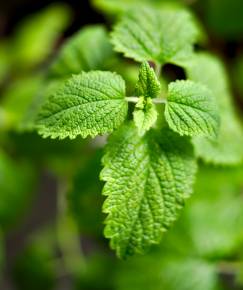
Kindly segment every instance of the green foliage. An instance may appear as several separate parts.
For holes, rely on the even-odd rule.
[[[199,32],[196,24],[188,11],[169,6],[165,6],[163,9],[157,10],[146,7],[147,8],[138,8],[138,7],[131,12],[124,15],[121,21],[116,25],[112,34],[112,42],[116,51],[121,52],[127,57],[135,59],[137,61],[144,61],[148,60],[160,63],[180,63],[180,61],[191,56],[193,49],[193,45],[199,37]]]
[[[56,42],[59,37],[61,32],[65,29],[69,21],[70,15],[69,9],[65,6],[56,4],[51,6],[50,6],[43,11],[32,16],[20,23],[16,32],[15,33],[14,38],[10,46],[12,53],[14,64],[17,68],[22,67],[28,68],[39,64],[45,60],[47,56],[49,56],[53,49]]]
[[[100,159],[102,152],[98,151],[94,153],[83,161],[81,166],[77,170],[72,183],[72,187],[68,193],[68,203],[70,212],[75,220],[81,232],[87,234],[94,235],[96,236],[102,232],[102,226],[100,222],[103,218],[100,210],[103,201],[102,197],[99,193],[101,192],[102,188],[102,184],[98,177],[101,169]]]
[[[125,257],[132,254],[144,252],[151,244],[158,243],[161,238],[162,232],[168,229],[176,218],[178,210],[183,206],[185,199],[191,194],[196,168],[196,163],[192,153],[192,149],[187,139],[181,138],[165,128],[161,132],[163,139],[159,138],[158,132],[150,132],[142,138],[136,134],[136,129],[130,124],[123,127],[123,129],[110,140],[106,149],[106,153],[103,159],[104,168],[101,174],[101,179],[107,182],[102,193],[108,197],[104,204],[103,211],[108,214],[106,221],[105,236],[111,239],[111,247],[115,249],[120,257]]]
[[[140,135],[142,135],[152,127],[155,123],[157,119],[157,111],[155,106],[152,102],[151,98],[146,98],[142,97],[140,97],[135,107],[135,109],[133,113],[134,119],[135,124],[138,129],[139,136]]]
[[[139,73],[139,78],[135,88],[135,95],[153,98],[157,97],[160,92],[160,84],[153,69],[154,68],[151,68],[147,62],[143,62],[140,68]]]
[[[238,163],[243,160],[243,149],[241,145],[243,141],[243,130],[234,110],[232,102],[232,96],[230,92],[227,76],[222,64],[216,57],[202,53],[196,55],[187,62],[185,66],[189,78],[194,81],[199,82],[207,86],[213,92],[220,111],[220,123],[221,123],[217,139],[215,140],[206,139],[201,137],[197,137],[194,142],[197,155],[207,162],[218,164],[233,164]],[[204,74],[206,70],[208,74]]]
[[[87,73],[83,72],[79,75],[75,76],[68,80],[64,86],[48,99],[42,108],[39,115],[38,126],[39,133],[45,137],[58,138],[62,139],[66,137],[74,138],[80,134],[83,138],[89,135],[93,137],[99,134],[110,133],[124,121],[127,113],[127,104],[125,100],[125,84],[123,80],[119,75],[110,72],[94,71]]]
[[[44,290],[42,289],[50,290],[54,289],[56,276],[55,269],[55,265],[53,262],[54,252],[53,239],[49,231],[42,231],[36,234],[27,244],[23,251],[18,255],[16,263],[13,269],[13,275],[15,284],[18,290]]]
[[[184,80],[169,83],[167,102],[165,110],[165,117],[171,129],[177,132],[181,135],[186,135],[190,136],[201,135],[216,137],[218,132],[219,126],[219,118],[216,104],[212,95],[210,91],[205,87],[197,83],[190,81],[185,81]]]
[[[5,229],[11,226],[18,221],[24,211],[30,202],[32,197],[33,184],[35,180],[35,173],[31,165],[25,164],[17,164],[8,156],[2,151],[0,151],[0,226]]]
[[[114,55],[108,36],[106,29],[100,25],[94,26],[89,26],[82,29],[68,40],[61,49],[59,54],[56,58],[50,69],[49,73],[51,77],[60,78],[66,77],[79,73],[83,70],[86,71],[106,68],[110,60]]]
[[[46,189],[52,191],[50,196],[55,203],[55,222],[49,232],[41,231],[31,239],[24,239],[25,247],[20,249],[12,270],[15,289],[54,289],[63,283],[62,279],[67,277],[73,289],[134,290],[226,290],[230,288],[221,280],[230,274],[230,280],[242,283],[243,240],[242,187],[243,133],[241,120],[236,112],[229,82],[224,66],[217,57],[203,52],[202,40],[204,36],[197,20],[182,4],[186,1],[171,0],[175,5],[162,3],[168,0],[93,0],[93,5],[110,16],[111,36],[103,24],[86,26],[61,43],[60,48],[56,45],[68,22],[69,12],[63,5],[54,5],[22,22],[14,35],[0,41],[0,237],[2,245],[11,226],[29,216],[35,224],[29,205],[33,197],[39,200]],[[241,66],[239,63],[233,76],[238,82],[238,92],[242,91],[240,83]],[[209,34],[214,52],[224,45]],[[41,174],[40,187],[33,188],[37,169]],[[210,1],[190,3],[198,8],[207,6]],[[110,253],[106,238],[110,239],[110,245],[120,259]],[[0,264],[5,251],[3,246],[0,250]],[[228,67],[239,60],[227,61]],[[48,205],[43,214],[48,219]],[[114,50],[132,59],[125,59]],[[7,242],[6,257],[10,256]],[[202,162],[222,165],[217,167]],[[102,221],[105,217],[104,236]]]
[[[11,128],[16,129],[20,128],[28,111],[34,97],[39,94],[39,90],[43,83],[43,77],[39,75],[35,75],[16,80],[16,81],[11,83],[4,93],[3,96],[2,105],[1,103],[2,115],[3,115],[1,125],[2,129],[6,130]],[[18,104],[18,106],[15,105]]]

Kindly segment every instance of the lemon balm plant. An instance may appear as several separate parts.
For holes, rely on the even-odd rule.
[[[240,289],[243,282],[243,213],[242,209],[243,167],[243,132],[240,117],[240,105],[236,107],[224,64],[220,59],[206,50],[220,50],[230,71],[230,62],[221,46],[217,47],[214,39],[209,40],[197,19],[182,3],[188,0],[92,0],[92,5],[106,16],[109,25],[97,24],[83,27],[68,38],[63,33],[70,20],[70,10],[61,4],[51,5],[20,22],[10,36],[0,39],[0,269],[6,268],[12,283],[19,290],[49,290],[63,288],[63,277],[69,289],[137,290],[207,290]],[[24,234],[17,239],[8,236],[10,230],[14,231],[24,228]],[[219,3],[217,11],[225,10],[225,0],[214,0],[213,6]],[[24,218],[34,226],[25,232]],[[212,1],[195,1],[193,7],[204,5]],[[239,81],[240,73],[235,70],[234,78]],[[210,39],[213,32],[207,24]]]
[[[123,258],[136,253],[144,253],[153,244],[158,244],[164,232],[168,230],[177,218],[186,200],[192,193],[197,170],[197,158],[213,164],[237,164],[242,160],[243,154],[241,146],[243,139],[241,128],[232,106],[229,88],[223,67],[218,59],[203,51],[195,51],[195,44],[200,43],[203,33],[195,18],[185,9],[172,6],[160,6],[159,10],[151,5],[125,11],[113,28],[109,37],[104,27],[98,26],[84,28],[64,44],[48,71],[47,80],[50,84],[42,103],[38,108],[34,126],[40,135],[46,137],[63,139],[68,137],[73,139],[80,135],[84,138],[109,134],[102,159],[103,168],[100,174],[101,180],[105,182],[102,193],[106,196],[102,211],[106,214],[104,236],[109,238],[111,247],[116,250],[118,256]],[[130,63],[122,77],[121,56],[115,56],[114,51],[120,53],[140,64],[136,82],[132,83],[126,80]],[[163,67],[168,63],[184,68],[187,79],[166,82],[166,77],[163,73]]]

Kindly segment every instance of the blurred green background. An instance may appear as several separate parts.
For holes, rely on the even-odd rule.
[[[200,163],[198,176],[193,197],[189,200],[180,218],[172,229],[163,237],[161,245],[153,249],[146,255],[123,261],[117,259],[102,235],[104,215],[100,212],[103,200],[101,194],[102,184],[99,180],[100,162],[104,141],[101,137],[94,140],[56,140],[42,139],[33,129],[33,123],[37,109],[41,104],[44,95],[58,85],[58,81],[46,86],[46,71],[62,44],[72,35],[87,25],[104,23],[109,29],[117,17],[129,7],[134,7],[142,2],[158,4],[167,2],[188,7],[198,18],[205,30],[205,38],[197,49],[206,49],[218,55],[224,63],[234,98],[235,110],[242,120],[243,104],[243,0],[173,0],[169,1],[155,0],[96,0],[90,1],[80,0],[58,1],[9,0],[0,2],[0,289],[7,290],[72,290],[144,290],[212,290],[243,289],[243,165],[231,166],[211,166]],[[138,65],[130,61],[124,62],[116,57],[110,49],[106,56],[97,54],[90,57],[95,61],[86,64],[85,69],[99,69],[116,67],[131,85],[137,79]],[[101,38],[92,42],[84,36],[82,41],[90,48],[100,45],[110,45],[104,42],[108,36],[101,33]],[[183,78],[184,70],[168,65],[166,72],[170,78]],[[65,78],[64,74],[58,70],[59,78]],[[93,51],[85,52],[88,60]],[[55,68],[49,77],[55,79]]]

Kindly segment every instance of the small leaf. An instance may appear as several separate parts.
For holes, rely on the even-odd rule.
[[[111,137],[107,146],[105,155],[103,159],[104,168],[101,173],[101,179],[106,181],[103,192],[107,197],[102,210],[109,215],[106,220],[105,236],[111,239],[111,247],[116,250],[118,256],[123,257],[146,251],[149,246],[159,242],[161,238],[162,232],[168,229],[177,217],[179,210],[184,206],[184,201],[192,192],[192,186],[196,170],[196,162],[193,155],[192,147],[187,138],[179,136],[167,128],[162,129],[162,133],[158,135],[156,131],[152,130],[142,137],[138,136],[136,128],[131,124],[124,126]]]
[[[217,110],[217,106],[210,91],[202,85],[191,81],[187,81],[181,80],[169,84],[167,104],[165,110],[165,117],[171,129],[177,132],[181,135],[186,135],[190,136],[201,135],[216,137],[219,127],[219,118]]]
[[[93,26],[88,26],[82,29],[68,40],[62,48],[59,54],[50,69],[49,75],[52,77],[57,78],[69,77],[73,74],[77,74],[84,70],[84,71],[95,70],[103,70],[114,54],[109,39],[108,34],[105,28],[101,25],[97,25]]]
[[[152,102],[151,98],[148,98],[140,97],[138,102],[135,107],[135,111],[133,112],[134,120],[135,124],[138,129],[138,132],[141,136],[153,126],[157,119],[157,111],[155,106]]]
[[[119,127],[126,117],[127,113],[127,103],[125,100],[125,82],[119,75],[110,72],[92,71],[87,73],[83,72],[79,75],[76,75],[69,79],[64,86],[47,100],[40,111],[39,117],[37,123],[39,133],[45,137],[58,138],[62,139],[66,137],[75,138],[78,134],[84,138],[89,135],[93,137],[99,134],[111,133],[115,128]]]
[[[127,57],[132,58],[137,61],[154,61],[160,63],[170,62],[174,63],[191,55],[193,50],[193,45],[199,37],[199,30],[193,18],[187,10],[180,8],[166,6],[160,9],[155,9],[146,7],[137,7],[124,15],[121,21],[116,25],[112,34],[112,42],[114,45],[116,51],[121,52]]]
[[[135,95],[153,98],[157,97],[160,91],[160,84],[153,68],[152,69],[148,63],[149,62],[143,62],[141,65],[139,73],[139,79],[136,85],[135,90]]]

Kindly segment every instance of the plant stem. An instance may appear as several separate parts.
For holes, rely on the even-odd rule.
[[[161,73],[161,71],[162,65],[158,63],[155,63],[155,72],[158,78],[160,77]]]
[[[154,104],[164,104],[166,103],[166,99],[162,98],[153,98],[152,101]],[[137,103],[139,99],[139,97],[131,96],[124,98],[129,102],[133,103]]]

